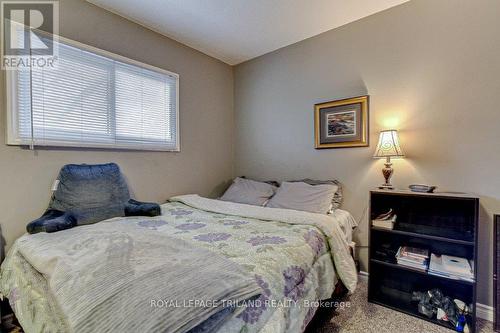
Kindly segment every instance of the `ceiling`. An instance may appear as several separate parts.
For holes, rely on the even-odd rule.
[[[231,65],[235,65],[245,61],[346,24],[407,1],[409,0],[86,0],[94,4],[131,20]]]

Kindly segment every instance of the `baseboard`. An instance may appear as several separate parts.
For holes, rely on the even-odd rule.
[[[360,271],[358,275],[359,279],[363,281],[368,281],[368,277],[369,273],[364,271]]]
[[[476,303],[476,313],[477,317],[492,322],[494,317],[494,307],[479,303]],[[369,273],[364,271],[360,271],[358,275],[360,281],[367,281],[368,279]]]
[[[477,317],[492,322],[494,317],[494,307],[479,303],[476,303],[476,313]]]

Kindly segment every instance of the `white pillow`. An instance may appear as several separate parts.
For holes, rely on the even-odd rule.
[[[317,185],[312,185],[302,182],[283,182],[275,194],[266,205],[266,207],[291,209],[296,210],[322,214],[326,214],[330,209],[332,200],[339,186],[331,184]]]
[[[233,183],[227,190],[219,199],[225,201],[254,205],[263,206],[276,191],[276,187],[266,183],[238,177],[233,182]]]

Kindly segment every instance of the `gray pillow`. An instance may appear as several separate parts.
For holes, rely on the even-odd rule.
[[[49,207],[51,209],[66,212],[70,212],[76,216],[79,224],[88,224],[114,217],[124,216],[124,207],[130,197],[127,185],[117,164],[112,163],[107,164],[93,165],[74,165],[76,164],[65,165],[61,170],[58,177],[59,183],[57,189],[53,194]]]
[[[238,177],[234,180],[232,184],[224,194],[218,199],[225,201],[247,204],[252,205],[263,206],[276,191],[276,187],[266,183]]]
[[[342,186],[340,182],[337,180],[316,180],[310,179],[306,179],[293,181],[291,182],[304,182],[310,185],[320,185],[327,184],[336,185],[338,189],[337,190],[334,195],[331,203],[332,205],[332,209],[337,209],[341,206],[343,198],[342,190]]]
[[[275,208],[283,208],[322,214],[326,214],[330,209],[332,199],[338,187],[336,185],[332,184],[311,185],[304,182],[283,182],[275,194],[266,205],[266,207]]]

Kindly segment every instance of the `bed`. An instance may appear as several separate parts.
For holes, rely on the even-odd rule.
[[[78,266],[66,258],[92,258],[97,261],[103,260],[89,242],[89,235],[105,235],[109,243],[104,250],[108,251],[120,239],[121,229],[139,230],[145,234],[168,243],[177,239],[200,251],[229,259],[255,281],[260,292],[248,302],[233,308],[231,314],[217,325],[205,330],[199,325],[187,331],[194,332],[210,331],[223,332],[302,332],[316,312],[319,300],[329,299],[339,281],[352,293],[356,288],[357,274],[349,249],[352,229],[356,222],[348,212],[338,209],[329,215],[317,214],[274,208],[267,208],[204,198],[196,195],[177,196],[161,206],[162,215],[155,217],[120,217],[51,234],[24,235],[15,242],[2,266],[0,282],[0,290],[8,299],[25,332],[61,332],[138,331],[166,331],[162,323],[156,323],[155,329],[143,329],[152,321],[148,319],[149,312],[163,311],[165,319],[170,310],[160,295],[152,293],[150,303],[130,309],[124,305],[134,303],[122,295],[122,308],[108,309],[102,306],[103,302],[85,296],[92,294],[87,283],[97,276],[89,273],[92,262]],[[58,289],[54,283],[54,267],[62,268],[66,287],[71,286],[69,291]],[[110,267],[101,283],[113,283],[121,278]],[[63,242],[72,238],[70,250]],[[42,260],[38,251],[45,251]],[[127,313],[116,320],[115,315]]]

